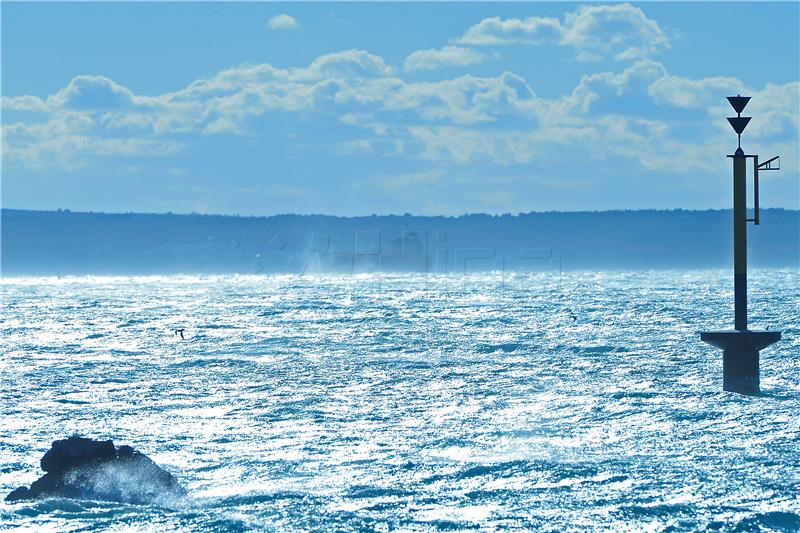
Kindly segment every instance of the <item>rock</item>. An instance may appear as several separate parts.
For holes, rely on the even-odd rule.
[[[29,490],[26,486],[21,486],[11,492],[5,499],[7,501],[14,501],[28,499],[30,498],[29,494]]]
[[[13,501],[55,497],[75,499],[100,500],[139,504],[158,503],[167,504],[185,496],[186,491],[171,474],[161,468],[145,455],[126,445],[115,447],[112,441],[99,441],[78,437],[71,437],[65,440],[55,441],[50,450],[42,457],[41,466],[46,473],[28,488],[20,487],[10,493],[4,500]]]
[[[46,472],[58,473],[67,470],[84,466],[94,462],[100,462],[112,460],[116,457],[116,450],[112,441],[97,441],[90,439],[78,437],[72,437],[65,440],[55,441],[50,450],[45,453],[40,463],[42,469]]]

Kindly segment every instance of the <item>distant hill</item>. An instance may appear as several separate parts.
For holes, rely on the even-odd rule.
[[[409,270],[448,273],[494,269],[521,270],[574,269],[651,269],[728,267],[732,266],[732,216],[730,210],[689,211],[685,210],[657,211],[550,212],[495,216],[479,214],[450,217],[394,216],[342,217],[315,215],[282,215],[262,217],[156,214],[117,214],[13,210],[4,208],[0,213],[2,248],[0,264],[3,276],[89,274],[256,273],[299,272],[356,272]],[[800,210],[762,209],[760,227],[748,225],[749,259],[751,266],[800,267]]]

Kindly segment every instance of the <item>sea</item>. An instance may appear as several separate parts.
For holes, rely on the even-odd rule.
[[[0,504],[0,530],[21,531],[795,531],[800,530],[800,273],[795,269],[750,271],[750,327],[783,331],[783,340],[761,353],[761,396],[752,397],[722,391],[722,352],[698,339],[701,330],[730,329],[733,324],[733,286],[731,270],[598,272],[494,272],[453,275],[396,274],[3,278],[0,286],[0,496],[43,475],[38,462],[54,440],[80,435],[134,446],[176,476],[190,495],[153,506],[55,499]]]

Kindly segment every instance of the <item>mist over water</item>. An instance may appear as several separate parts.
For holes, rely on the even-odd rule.
[[[796,270],[755,270],[750,275],[750,327],[783,331],[783,340],[761,354],[763,396],[754,398],[721,392],[721,352],[699,341],[698,331],[733,327],[733,287],[729,270],[714,271],[490,273],[451,277],[422,275],[24,278],[2,280],[0,315],[0,494],[39,477],[38,462],[52,441],[75,433],[132,445],[177,476],[191,497],[161,507],[53,500],[0,505],[0,528],[216,530],[272,530],[587,529],[694,528],[792,530],[800,529],[800,276]],[[185,341],[173,334],[185,327]]]

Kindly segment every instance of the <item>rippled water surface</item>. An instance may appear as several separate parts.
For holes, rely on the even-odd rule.
[[[443,278],[423,276],[3,279],[0,315],[0,491],[2,495],[42,475],[37,463],[52,441],[75,433],[132,445],[178,476],[192,497],[169,508],[61,500],[0,504],[0,527],[51,529],[260,530],[615,529],[799,530],[800,524],[800,291],[797,271],[755,271],[751,277],[751,326],[783,330],[784,340],[762,353],[762,397],[752,398],[721,392],[721,352],[699,341],[698,331],[732,326],[732,282],[727,271],[487,275]],[[175,328],[187,328],[185,341],[173,335]]]

